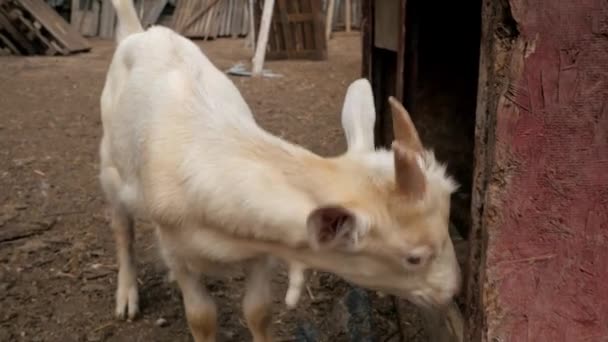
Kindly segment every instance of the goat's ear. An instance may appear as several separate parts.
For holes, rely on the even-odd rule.
[[[374,150],[374,128],[376,116],[373,94],[371,86],[367,79],[362,78],[355,81],[348,87],[343,106],[341,119],[344,132],[347,140],[348,152],[368,152]]]
[[[323,206],[312,211],[307,220],[308,235],[312,249],[328,249],[332,248],[347,249],[355,249],[358,245],[361,238],[367,231],[367,227],[352,211],[340,206]]]

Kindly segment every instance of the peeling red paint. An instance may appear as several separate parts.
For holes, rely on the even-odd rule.
[[[486,276],[484,288],[486,303],[486,341],[544,342],[608,341],[608,18],[608,2],[598,0],[567,1],[541,0],[509,0],[520,35],[517,39],[529,43],[513,54],[514,63],[522,68],[513,68],[510,85],[499,105],[496,123],[495,165],[488,189],[486,219],[488,238],[485,264]],[[492,218],[492,212],[497,213],[498,218]]]

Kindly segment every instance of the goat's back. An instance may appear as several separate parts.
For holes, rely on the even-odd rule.
[[[155,178],[163,178],[163,170],[168,173],[165,177],[177,182],[179,177],[176,173],[183,161],[188,159],[188,155],[207,145],[221,148],[218,144],[232,144],[228,133],[235,130],[256,133],[257,128],[249,108],[232,82],[210,62],[195,44],[169,29],[161,27],[153,27],[144,32],[132,34],[120,42],[113,57],[101,98],[101,114],[104,134],[101,145],[101,169],[110,167],[117,173],[116,192],[124,191],[125,187],[131,188],[128,201],[135,201],[142,191],[140,184],[150,175],[151,163],[164,169],[155,171]],[[163,183],[157,179],[149,180],[155,184]]]

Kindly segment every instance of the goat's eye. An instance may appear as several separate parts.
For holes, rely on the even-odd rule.
[[[416,265],[420,264],[421,260],[421,258],[417,256],[410,256],[406,258],[407,262],[412,265]]]

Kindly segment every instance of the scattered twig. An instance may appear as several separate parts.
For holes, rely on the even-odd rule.
[[[56,224],[57,220],[53,220],[49,222],[35,222],[32,224],[36,225],[28,230],[29,229],[20,229],[17,231],[8,231],[5,235],[7,236],[0,236],[0,243],[5,243],[12,242],[37,235],[39,235],[49,230]]]
[[[385,342],[389,341],[396,336],[400,334],[399,328],[385,338],[383,341]]]
[[[106,323],[98,327],[91,331],[93,333],[97,332],[101,330],[114,325],[114,323],[113,322],[110,322]]]
[[[308,285],[306,285],[306,289],[309,296],[310,300],[314,302],[315,300],[315,298],[313,294],[310,286]]]
[[[57,271],[56,274],[56,276],[69,278],[72,279],[78,279],[78,277],[77,276],[70,273],[63,272],[61,271]]]
[[[55,216],[53,217],[60,216],[76,215],[79,214],[86,213],[86,210],[76,210],[72,211],[58,212],[52,213],[48,213],[43,215],[43,217],[50,217]]]
[[[0,319],[0,323],[2,323],[2,324],[10,321],[17,317],[17,313],[13,312],[5,316],[4,318]]]
[[[100,274],[93,275],[89,276],[86,276],[85,278],[87,281],[94,280],[106,277],[112,274],[110,273],[102,273]]]

